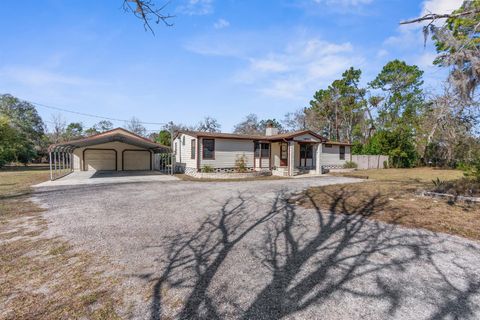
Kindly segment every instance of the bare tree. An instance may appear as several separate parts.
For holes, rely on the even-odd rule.
[[[215,118],[208,116],[206,117],[205,117],[203,121],[199,122],[196,128],[197,131],[210,132],[220,132],[221,126],[219,122]]]
[[[51,140],[53,143],[57,143],[62,142],[62,138],[65,132],[66,128],[66,121],[62,115],[60,114],[53,114],[52,117],[53,130],[51,134]]]
[[[146,131],[146,129],[142,124],[138,118],[134,117],[133,116],[127,124],[126,122],[126,126],[128,130],[132,132],[141,136],[146,136],[147,129]]]
[[[145,30],[150,30],[154,34],[155,34],[153,29],[151,25],[151,22],[158,24],[161,22],[168,26],[174,26],[170,21],[174,16],[168,14],[164,14],[163,12],[168,4],[168,2],[158,8],[156,6],[153,0],[123,0],[123,7],[126,12],[134,13],[134,16],[141,20],[144,24]]]

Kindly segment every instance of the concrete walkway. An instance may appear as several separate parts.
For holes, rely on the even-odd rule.
[[[36,185],[33,187],[48,187],[69,186],[84,185],[109,184],[143,182],[156,182],[175,181],[180,180],[173,176],[164,174],[154,171],[116,171],[118,172],[110,171],[75,171],[68,175],[59,179],[52,181],[47,181]]]

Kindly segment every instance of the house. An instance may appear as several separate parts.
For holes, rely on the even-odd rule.
[[[53,145],[49,147],[50,163],[53,179],[55,174],[63,176],[66,172],[77,171],[103,170],[116,171],[145,170],[153,170],[153,155],[156,153],[169,152],[170,148],[156,143],[150,140],[122,128],[117,128],[102,133],[85,138],[66,142]]]
[[[339,142],[330,141],[310,130],[305,130],[279,134],[277,128],[268,126],[265,135],[249,135],[187,131],[179,131],[174,135],[173,150],[176,160],[176,170],[188,174],[194,174],[200,171],[205,167],[209,167],[216,172],[236,172],[236,162],[241,156],[245,159],[247,171],[271,171],[273,175],[292,176],[301,173],[323,173],[326,169],[343,167],[346,161],[351,161],[351,144]]]

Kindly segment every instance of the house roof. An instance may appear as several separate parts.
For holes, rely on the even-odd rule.
[[[118,141],[139,147],[151,150],[170,149],[169,147],[158,144],[150,140],[140,136],[132,132],[122,128],[116,128],[111,130],[85,138],[65,142],[57,144],[54,144],[49,147],[49,151],[66,150],[71,150],[76,148],[85,147],[105,143]]]
[[[297,131],[268,136],[264,135],[252,135],[242,134],[224,133],[212,132],[190,131],[180,131],[176,132],[175,137],[181,134],[186,134],[195,137],[208,137],[215,138],[234,139],[253,140],[274,141],[283,140],[287,140],[292,139],[300,135],[309,134],[323,141],[328,141],[325,137],[321,136],[310,130],[301,130]]]

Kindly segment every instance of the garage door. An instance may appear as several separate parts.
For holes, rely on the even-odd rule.
[[[116,150],[86,149],[84,153],[84,163],[85,161],[84,168],[86,170],[116,170]]]
[[[123,170],[151,170],[151,163],[150,152],[146,150],[125,150],[123,153]]]

